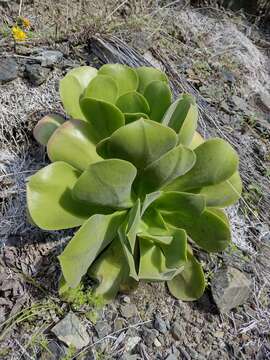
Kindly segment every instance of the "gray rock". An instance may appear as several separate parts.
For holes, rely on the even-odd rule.
[[[30,82],[32,84],[35,86],[39,86],[40,85],[46,80],[50,70],[42,67],[38,64],[26,64],[25,69],[25,76]]]
[[[153,329],[149,329],[146,327],[144,327],[142,333],[142,338],[145,344],[149,347],[151,347],[153,344],[156,338],[159,334],[159,332],[157,330]]]
[[[164,359],[167,360],[177,360],[180,358],[176,358],[178,357],[174,354],[170,354]]]
[[[223,70],[222,73],[223,79],[224,77],[225,82],[231,83],[235,83],[236,80],[234,74],[231,72],[227,70]]]
[[[118,317],[120,318],[116,318],[114,321],[114,331],[117,331],[122,329],[126,327],[127,325],[127,323],[125,319]]]
[[[98,321],[95,326],[95,329],[97,333],[99,338],[102,338],[106,336],[111,332],[111,328],[108,322],[106,321]]]
[[[37,61],[38,59],[41,63],[41,66],[51,66],[55,64],[60,62],[63,58],[63,53],[57,50],[43,50],[37,57]]]
[[[248,106],[247,102],[245,100],[238,96],[234,95],[233,95],[231,99],[233,104],[234,104],[237,109],[242,111],[245,112],[247,110]]]
[[[13,80],[17,78],[18,74],[18,68],[17,63],[13,58],[9,57],[5,58],[0,59],[0,84],[4,84],[5,83]]]
[[[155,316],[154,324],[154,328],[158,330],[160,333],[165,334],[167,332],[167,328],[166,323],[161,317],[157,315],[158,316]]]
[[[123,354],[119,360],[138,360],[139,358],[140,357],[136,354]]]
[[[128,338],[125,344],[125,351],[129,353],[130,352],[134,350],[141,340],[142,339],[138,336],[134,336],[136,337],[132,337]]]
[[[174,322],[171,328],[171,331],[172,335],[175,340],[181,340],[183,337],[183,329],[180,323],[176,322]]]
[[[41,360],[58,360],[63,359],[66,353],[66,349],[65,347],[60,345],[56,342],[51,340],[47,346],[47,348],[42,351],[39,358]]]
[[[137,309],[135,305],[133,304],[125,304],[120,306],[120,312],[123,317],[127,319],[132,318],[132,317],[137,315]]]
[[[267,93],[260,93],[258,94],[258,98],[259,102],[258,100],[259,105],[263,107],[263,110],[269,111],[270,109],[270,95]]]
[[[88,344],[90,340],[89,336],[86,329],[77,316],[73,312],[69,312],[62,320],[53,327],[51,331],[56,335],[58,339],[62,341],[69,346],[73,346],[77,349],[80,349]]]
[[[247,299],[249,297],[251,281],[239,270],[235,268],[231,267],[223,267],[216,272],[213,277],[211,286],[213,298],[220,312],[223,313],[227,312],[236,307],[244,303]]]

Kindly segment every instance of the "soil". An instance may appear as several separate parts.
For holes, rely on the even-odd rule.
[[[65,1],[54,6],[49,0],[39,5],[26,0],[21,13],[31,19],[33,35],[26,43],[14,45],[9,35],[0,39],[3,57],[15,59],[18,67],[17,78],[0,86],[1,151],[0,155],[1,207],[0,318],[1,330],[0,359],[73,359],[136,359],[186,359],[270,359],[270,273],[269,260],[270,232],[269,228],[270,204],[270,121],[270,90],[269,43],[265,32],[242,16],[219,10],[191,8],[180,2],[154,4],[150,1],[127,1],[116,5],[111,1],[95,4],[83,1],[68,8]],[[134,66],[149,64],[162,68],[168,75],[175,93],[190,92],[196,97],[200,110],[200,131],[206,137],[218,136],[227,139],[240,153],[240,170],[244,185],[243,196],[237,205],[228,209],[234,246],[222,253],[210,256],[202,251],[198,255],[203,263],[209,284],[203,297],[198,301],[187,303],[173,299],[163,283],[142,283],[133,293],[118,296],[112,303],[103,307],[75,307],[58,298],[57,289],[60,272],[57,256],[71,237],[73,231],[45,232],[30,225],[25,211],[25,184],[27,177],[49,162],[44,149],[36,143],[32,135],[33,127],[43,114],[53,111],[64,114],[58,94],[58,82],[68,69],[83,64],[98,66],[107,62],[120,62]],[[211,295],[211,279],[216,270],[225,265],[236,267],[252,279],[252,292],[247,302],[226,314],[219,313]],[[50,330],[71,309],[78,315],[87,329],[91,340],[88,346],[79,352],[73,352],[57,339]],[[50,67],[43,84],[37,86],[30,84],[24,73],[25,65],[31,63],[39,51],[44,49],[57,49],[63,53],[63,59]],[[0,23],[11,25],[18,14],[19,2],[12,6],[7,2],[0,2]],[[130,355],[127,346],[136,338],[140,339]],[[82,12],[82,7],[86,9],[79,25],[78,18]],[[105,330],[99,331],[102,320],[106,325]],[[90,311],[94,312],[95,318],[88,316]],[[92,20],[86,18],[90,11]]]

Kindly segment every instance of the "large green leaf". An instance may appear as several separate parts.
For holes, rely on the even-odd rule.
[[[110,136],[114,131],[123,126],[125,122],[125,118],[122,112],[114,105],[110,103],[101,100],[97,100],[92,98],[83,97],[80,102],[81,109],[85,117],[92,125],[99,140],[103,139]]]
[[[52,113],[45,116],[40,120],[38,122],[35,127],[33,131],[34,138],[41,144],[46,146],[50,138],[55,131],[59,126],[65,122],[65,118],[61,115]]]
[[[188,146],[193,138],[197,126],[198,116],[198,109],[196,103],[194,99],[190,94],[184,94],[170,106],[164,116],[161,123],[170,127],[176,131],[179,135],[179,140],[181,144]]]
[[[89,276],[95,279],[98,283],[94,291],[96,295],[100,295],[106,300],[112,300],[117,294],[121,286],[122,282],[126,280],[129,269],[121,244],[118,238],[115,238],[112,242],[101,254],[94,262],[88,271]]]
[[[201,215],[193,214],[193,216],[189,208],[189,212],[174,212],[168,213],[162,212],[162,215],[165,222],[179,228],[185,229],[188,234],[191,238],[194,241],[203,249],[207,251],[212,252],[223,251],[229,244],[231,240],[231,235],[229,226],[221,216],[220,214],[216,215],[215,211],[205,210]]]
[[[125,119],[125,123],[128,124],[137,120],[142,119],[140,118],[149,119],[149,116],[147,114],[141,113],[124,113]]]
[[[196,130],[191,141],[188,147],[192,150],[196,149],[198,146],[202,144],[205,140]]]
[[[61,100],[66,111],[71,117],[80,119],[84,119],[84,116],[80,108],[79,100],[85,89],[93,78],[97,75],[97,71],[95,68],[87,66],[83,66],[70,70],[66,75],[60,82],[60,88],[59,88]]]
[[[77,232],[68,244],[61,255],[60,254],[59,259],[64,277],[68,285],[73,288],[78,285],[83,275],[85,275],[88,269],[101,251],[115,238],[118,229],[125,216],[126,212],[120,211],[122,212],[116,212],[112,214],[106,215],[97,214],[90,217]]]
[[[183,229],[171,228],[170,229],[170,234],[172,237],[171,243],[167,244],[161,244],[160,246],[164,254],[166,261],[166,266],[169,268],[179,268],[183,266],[187,259],[187,237],[186,233]]]
[[[200,190],[200,194],[204,195],[206,199],[206,206],[211,207],[225,207],[233,204],[238,201],[241,196],[242,188],[242,182],[238,171],[232,175],[229,179],[223,182],[216,185],[212,185],[204,187]]]
[[[142,216],[147,208],[164,192],[159,191],[155,191],[157,192],[150,193],[146,195],[142,204],[141,215]]]
[[[171,280],[167,282],[170,293],[178,299],[185,301],[193,301],[199,299],[203,295],[205,288],[205,282],[203,270],[201,265],[196,259],[193,255],[188,252],[188,259],[186,263],[182,272],[177,275]]]
[[[184,191],[198,188],[206,186],[218,184],[228,179],[237,171],[239,160],[236,151],[224,140],[215,138],[215,139],[208,140],[203,143],[194,150],[197,159],[195,164],[189,172],[182,176],[176,179],[165,188],[168,190],[173,190]]]
[[[205,209],[205,199],[203,195],[171,191],[169,192],[164,192],[152,203],[150,207],[155,209],[162,213],[172,213],[172,214],[176,213],[180,213],[184,216],[196,217],[200,216]],[[177,227],[182,227],[180,226],[174,225]]]
[[[75,227],[81,225],[90,215],[91,211],[82,203],[73,199],[71,191],[75,183],[80,176],[80,172],[71,166],[63,162],[56,162],[45,167],[32,176],[31,176],[27,186],[27,203],[30,216],[34,223],[43,229],[50,230],[57,230]]]
[[[150,207],[145,210],[141,220],[140,223],[140,233],[149,235],[160,236],[166,236],[170,235],[168,231],[168,228],[161,215],[156,209],[150,206]]]
[[[139,79],[139,84],[138,91],[143,94],[147,86],[153,81],[164,81],[166,84],[168,81],[168,79],[165,73],[158,69],[151,67],[142,66],[135,69]]]
[[[151,281],[158,281],[171,280],[179,270],[174,268],[168,268],[166,264],[166,259],[164,254],[162,250],[159,246],[148,240],[143,238],[139,238],[140,250],[139,278],[140,279]]]
[[[63,161],[82,171],[86,169],[89,164],[102,160],[102,159],[96,152],[95,144],[97,143],[91,125],[84,121],[80,120],[71,120],[66,122],[62,125],[54,132],[49,141],[47,147],[48,156],[52,162],[59,161]]]
[[[168,151],[175,147],[177,140],[177,135],[172,129],[165,127],[154,121],[144,119],[140,119],[121,128],[114,132],[108,140],[107,151],[110,157],[119,158],[127,160],[134,164],[138,169],[142,169],[160,157]],[[97,149],[98,153],[99,149]]]
[[[112,77],[105,75],[97,75],[89,84],[84,93],[84,97],[88,98],[93,98],[98,100],[102,100],[111,103],[115,103],[116,100],[118,96],[118,88],[116,83]]]
[[[138,78],[136,72],[131,68],[126,65],[118,64],[105,64],[99,69],[98,73],[101,74],[110,76],[114,79],[117,84],[119,92],[119,96],[125,93],[132,91],[136,91],[138,86]]]
[[[149,106],[144,96],[139,93],[135,91],[131,92],[129,92],[124,94],[118,98],[116,102],[116,106],[124,113],[143,113],[148,114],[150,110]]]
[[[130,277],[137,281],[139,280],[136,268],[137,264],[135,262],[136,257],[137,259],[136,253],[138,250],[136,246],[136,239],[139,227],[140,219],[140,200],[137,200],[133,207],[129,212],[128,216],[125,222],[122,223],[118,230],[119,239],[122,245],[123,250],[128,264],[129,272],[129,277]]]
[[[168,151],[168,152],[145,168],[140,177],[139,193],[144,194],[152,192],[159,189],[168,184],[173,180],[189,171],[193,166],[196,160],[196,157],[193,151],[180,145]]]
[[[153,81],[149,83],[144,92],[144,96],[146,99],[150,107],[150,113],[149,115],[150,119],[158,122],[162,122],[161,121],[166,111],[170,105],[171,104],[172,96],[170,89],[168,85],[168,84],[163,81]]]
[[[73,194],[76,199],[87,202],[92,205],[109,207],[114,208],[128,208],[132,206],[131,189],[132,183],[136,176],[136,168],[130,163],[126,161],[118,159],[111,159],[105,160],[90,165],[79,178],[73,189]]]

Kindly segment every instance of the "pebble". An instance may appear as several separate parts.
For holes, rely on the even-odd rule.
[[[229,266],[228,268],[223,267],[216,272],[213,277],[211,287],[213,298],[218,308],[221,313],[225,313],[238,306],[243,304],[248,298],[251,290],[250,291],[251,282],[241,271],[235,268]]]
[[[103,320],[99,321],[95,324],[95,329],[97,333],[99,338],[103,338],[108,335],[111,331],[111,328],[108,322],[106,321],[101,321]]]
[[[17,63],[13,58],[9,57],[5,58],[0,59],[0,84],[4,84],[5,83],[13,80],[17,78],[18,74],[18,68]]]
[[[117,331],[122,329],[126,327],[127,325],[127,323],[125,319],[123,318],[118,317],[118,319],[117,317],[114,321],[114,331]]]
[[[167,360],[177,360],[180,358],[176,358],[178,357],[174,354],[170,354],[164,359]]]
[[[55,64],[60,62],[63,58],[63,53],[57,50],[43,50],[37,57],[38,61],[39,59],[41,63],[41,66],[51,66]]]
[[[176,322],[172,325],[171,330],[172,336],[173,336],[175,340],[181,340],[183,337],[183,331],[182,326],[178,323]]]
[[[141,340],[142,339],[138,336],[134,336],[136,337],[131,337],[127,339],[125,346],[125,350],[126,352],[130,352],[135,349],[135,348],[139,343]]]
[[[155,337],[154,344],[156,347],[161,347],[162,345],[158,339],[156,338]]]
[[[120,312],[123,317],[127,319],[131,318],[137,315],[137,309],[135,305],[133,304],[125,304],[120,306]]]
[[[69,346],[73,346],[77,349],[80,349],[85,346],[89,343],[90,339],[85,327],[81,322],[79,318],[73,313],[69,312],[64,318],[53,327],[51,331],[56,335],[58,339],[62,341]]]
[[[154,320],[154,328],[158,330],[160,333],[165,334],[167,331],[167,327],[166,323],[161,317],[157,315]]]
[[[50,70],[42,67],[38,64],[26,64],[25,69],[25,76],[29,81],[32,85],[37,86],[41,85],[47,78],[49,74]]]

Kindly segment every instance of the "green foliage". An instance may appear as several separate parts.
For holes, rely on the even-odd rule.
[[[190,244],[195,244],[206,251],[215,252],[224,250],[231,242],[229,222],[223,208],[236,202],[240,196],[242,187],[238,169],[238,157],[234,149],[223,139],[204,140],[196,130],[198,118],[198,108],[193,97],[188,94],[183,94],[173,102],[167,76],[159,70],[146,67],[134,69],[118,64],[106,64],[98,70],[87,66],[73,69],[60,81],[60,94],[64,107],[71,119],[60,124],[50,120],[40,120],[35,129],[36,139],[42,143],[47,142],[47,150],[52,163],[31,177],[27,186],[28,210],[33,223],[46,230],[57,230],[81,226],[59,257],[63,275],[60,292],[78,307],[90,301],[80,282],[85,274],[96,280],[95,294],[106,300],[112,299],[120,291],[128,291],[136,287],[139,280],[154,281],[167,281],[170,292],[177,298],[189,301],[200,297],[206,287],[202,266],[194,256]],[[45,133],[45,142],[40,129]]]

